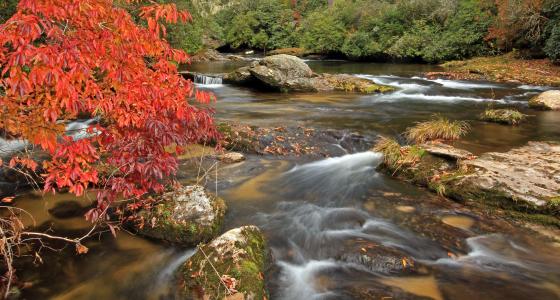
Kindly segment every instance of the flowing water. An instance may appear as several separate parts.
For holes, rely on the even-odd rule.
[[[382,155],[371,152],[356,152],[346,149],[347,155],[313,161],[297,158],[249,156],[246,162],[220,168],[217,182],[208,182],[228,203],[225,229],[254,223],[264,230],[275,261],[267,275],[271,299],[560,299],[560,246],[524,229],[436,196],[422,189],[395,180],[376,171]],[[398,88],[395,92],[382,95],[265,93],[221,84],[209,78],[199,78],[197,86],[211,90],[217,97],[216,110],[218,119],[265,126],[299,125],[313,128],[347,130],[372,138],[379,134],[396,135],[416,122],[428,119],[434,114],[470,121],[473,129],[458,145],[476,153],[507,150],[533,140],[560,140],[560,118],[554,112],[538,112],[527,109],[527,99],[548,87],[447,80],[427,80],[421,72],[437,70],[434,66],[354,63],[338,61],[309,61],[310,66],[317,72],[348,73]],[[63,255],[49,257],[35,268],[20,270],[22,279],[33,282],[33,287],[23,292],[28,299],[169,299],[168,289],[174,287],[173,270],[194,252],[188,249],[174,249],[121,232],[116,240],[106,235],[87,244],[90,249],[88,255],[76,256],[73,249],[63,249]],[[43,216],[38,222],[72,234],[83,232],[88,227],[80,218],[60,219],[49,217],[45,213],[59,201],[71,199],[68,194],[43,198],[30,194],[22,196],[18,203]],[[528,122],[518,128],[478,122],[478,115],[488,106],[497,107],[514,107],[530,115]],[[204,73],[217,73],[232,70],[238,64],[215,63],[193,66],[193,70]]]

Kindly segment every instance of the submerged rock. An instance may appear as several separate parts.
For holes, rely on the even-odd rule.
[[[245,160],[245,156],[241,153],[237,152],[230,152],[219,155],[217,158],[220,161],[224,163],[236,163],[241,162]]]
[[[352,241],[352,244],[347,245],[343,254],[340,255],[339,259],[346,262],[361,266],[368,271],[384,275],[403,275],[417,273],[417,269],[425,267],[419,265],[411,256],[399,250],[370,242],[362,241]]]
[[[48,210],[49,214],[50,214],[56,218],[61,219],[65,219],[84,216],[83,215],[91,208],[87,207],[83,207],[79,202],[75,201],[62,201],[56,203],[54,207]]]
[[[225,203],[221,198],[209,193],[201,186],[185,186],[177,190],[167,193],[162,196],[162,201],[151,210],[142,212],[140,215],[144,221],[143,226],[137,229],[139,234],[152,238],[174,243],[186,245],[195,245],[201,242],[205,242],[216,236],[219,232],[223,223],[226,209]]]
[[[532,98],[529,102],[529,106],[533,108],[547,110],[560,110],[560,90],[550,90],[552,91],[547,91],[540,94]]]
[[[264,280],[264,273],[268,258],[268,253],[263,235],[256,226],[244,226],[227,232],[202,247],[179,268],[178,273],[182,296],[189,299],[250,299],[259,300],[268,298]]]
[[[241,68],[224,76],[224,81],[230,83],[283,91],[286,92],[328,92],[337,91],[367,93],[374,93],[392,91],[393,87],[378,85],[369,80],[345,74],[315,74],[304,61],[294,56],[284,54],[280,54],[266,57],[260,61],[253,63],[249,66]]]

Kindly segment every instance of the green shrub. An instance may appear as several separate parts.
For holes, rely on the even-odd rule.
[[[0,24],[2,24],[5,22],[15,13],[19,0],[3,0],[1,1],[0,2]]]
[[[303,36],[302,37],[302,44],[304,48],[317,52],[327,54],[340,52],[341,47],[343,46],[345,35],[345,30],[341,22],[335,18],[330,9],[323,12],[316,12],[309,16],[309,17],[304,23],[302,27]]]
[[[556,62],[560,62],[560,26],[555,26],[552,30],[552,31],[546,43],[544,50],[547,55],[552,61]]]

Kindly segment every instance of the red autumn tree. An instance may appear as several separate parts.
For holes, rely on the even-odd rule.
[[[153,2],[142,8],[141,15],[148,27],[138,27],[126,10],[117,7],[113,0],[21,0],[16,13],[4,24],[0,25],[0,130],[9,135],[25,139],[49,153],[51,158],[43,164],[46,191],[68,190],[77,195],[94,186],[98,188],[97,207],[87,214],[88,220],[97,221],[117,197],[128,199],[141,199],[146,193],[163,191],[167,177],[177,171],[178,163],[173,153],[180,153],[182,147],[188,144],[217,138],[211,112],[205,105],[211,100],[210,95],[195,90],[193,84],[178,74],[178,64],[188,61],[186,53],[171,48],[165,40],[165,23],[190,20],[188,12],[178,11],[174,4],[158,4]],[[88,128],[89,137],[78,140],[65,136],[65,123],[85,114],[99,120],[99,124]],[[31,157],[20,157],[12,158],[11,164],[36,169],[38,164]]]
[[[510,50],[516,43],[527,44],[536,44],[539,40],[544,30],[545,24],[547,20],[542,14],[542,10],[545,0],[494,0],[497,11],[497,14],[493,26],[490,27],[487,37],[488,40],[496,40],[499,47],[506,50]]]

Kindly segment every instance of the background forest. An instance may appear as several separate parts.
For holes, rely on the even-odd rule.
[[[195,53],[206,47],[229,51],[237,51],[251,49],[262,51],[286,48],[300,48],[309,53],[359,60],[392,61],[412,61],[433,63],[484,55],[493,55],[518,49],[519,56],[526,58],[541,58],[546,56],[556,61],[560,59],[560,1],[554,0],[334,0],[236,0],[232,1],[220,0],[203,1],[199,0],[167,0],[158,2],[174,2],[181,8],[190,10],[194,20],[189,24],[169,25],[169,40],[173,46]],[[0,21],[10,14],[17,0],[9,0],[1,4]],[[138,12],[138,7],[128,7],[132,13]]]
[[[192,24],[172,26],[169,38],[173,45],[193,53],[207,47],[233,51],[246,49],[267,50],[297,47],[313,53],[359,60],[370,60],[385,61],[389,60],[420,61],[432,63],[483,55],[492,55],[517,49],[522,57],[530,58],[547,56],[554,60],[560,59],[560,1],[554,0],[346,0],[331,1],[323,0],[258,0],[212,1],[173,1],[192,12],[194,19]]]

